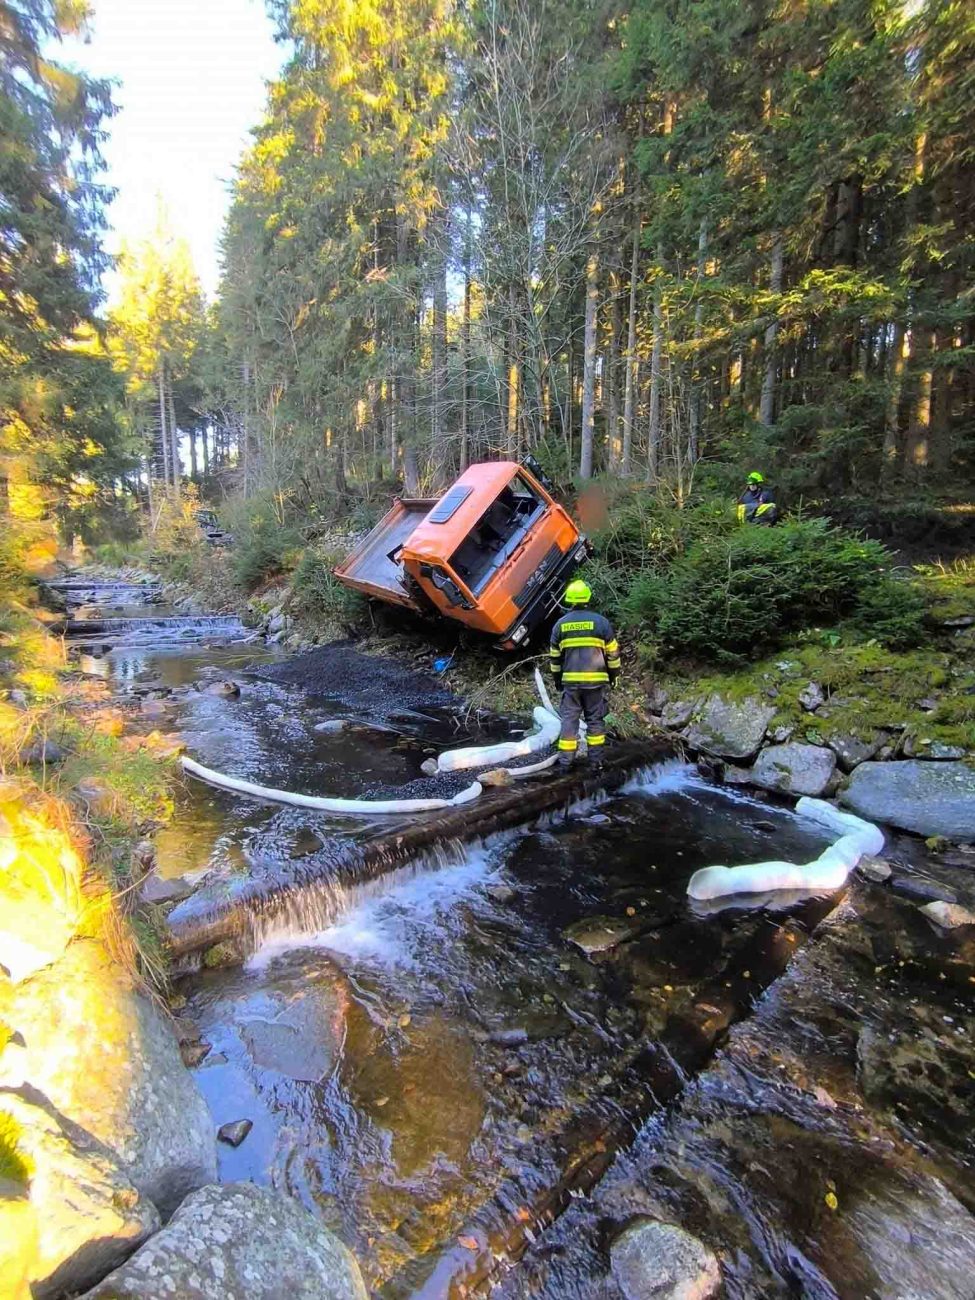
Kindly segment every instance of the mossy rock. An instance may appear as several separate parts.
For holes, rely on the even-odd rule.
[[[205,969],[219,969],[240,966],[244,959],[244,951],[238,940],[225,940],[206,949],[201,960]]]

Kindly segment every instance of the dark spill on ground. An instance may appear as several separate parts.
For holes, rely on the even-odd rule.
[[[189,1007],[212,1050],[196,1073],[218,1123],[248,1117],[255,1127],[239,1149],[221,1146],[221,1176],[273,1182],[317,1208],[359,1255],[371,1285],[392,1298],[417,1293],[469,1225],[517,1189],[520,1201],[506,1207],[528,1250],[515,1266],[502,1261],[494,1279],[505,1297],[620,1297],[608,1269],[608,1246],[617,1229],[638,1212],[685,1224],[718,1251],[730,1296],[968,1297],[973,1289],[971,993],[975,974],[971,944],[936,933],[911,905],[880,889],[859,888],[781,977],[783,943],[802,937],[825,909],[818,900],[697,916],[685,906],[686,879],[699,865],[816,854],[819,834],[783,811],[705,787],[676,768],[600,807],[509,838],[440,871],[400,872],[367,897],[350,892],[344,916],[325,934],[296,936],[260,953],[245,970],[205,972],[185,983]],[[122,690],[162,702],[200,761],[267,784],[343,795],[414,780],[427,752],[468,740],[440,686],[366,660],[348,646],[305,662],[270,663],[263,647],[235,645],[122,645],[97,653]],[[370,827],[269,806],[189,783],[159,847],[165,872],[267,878]],[[650,1121],[593,1192],[576,1200],[555,1224],[524,1223],[520,1194],[557,1184],[573,1154],[563,1144],[580,1114],[626,1129],[626,1105]],[[671,1041],[702,1074],[679,1078],[667,1105],[657,1106],[647,1049]],[[712,1015],[741,1020],[709,1066],[673,1030]],[[206,686],[230,677],[242,686],[239,700],[210,695]],[[336,717],[353,721],[357,730],[315,731]]]

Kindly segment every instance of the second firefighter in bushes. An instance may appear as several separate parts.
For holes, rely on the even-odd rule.
[[[561,732],[558,744],[560,768],[568,769],[577,753],[580,721],[584,717],[586,722],[588,750],[591,761],[598,766],[602,760],[609,689],[615,684],[621,668],[619,647],[610,620],[588,608],[593,595],[586,582],[575,580],[567,588],[563,601],[569,608],[552,629],[550,651],[552,673],[561,692],[560,708]]]

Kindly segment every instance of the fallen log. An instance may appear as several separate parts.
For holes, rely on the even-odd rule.
[[[529,823],[537,817],[599,793],[621,787],[637,768],[673,760],[676,752],[667,740],[623,743],[608,750],[603,767],[596,772],[582,764],[565,774],[488,792],[476,802],[440,813],[420,816],[407,827],[381,834],[368,841],[341,846],[335,861],[309,875],[304,869],[300,878],[273,882],[247,880],[234,887],[233,892],[209,899],[202,891],[176,906],[168,917],[167,947],[172,960],[180,960],[226,940],[244,940],[253,930],[253,915],[259,913],[263,927],[293,909],[296,894],[320,885],[325,876],[339,884],[360,884],[402,866],[439,844],[472,842]]]

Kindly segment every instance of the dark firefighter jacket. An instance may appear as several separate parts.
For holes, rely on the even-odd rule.
[[[568,610],[552,628],[550,653],[552,671],[559,686],[574,687],[595,687],[614,682],[621,668],[619,648],[613,628],[605,617],[586,609]]]
[[[766,525],[774,524],[778,518],[778,510],[772,491],[765,485],[747,488],[739,499],[737,513],[739,523],[750,523]]]

